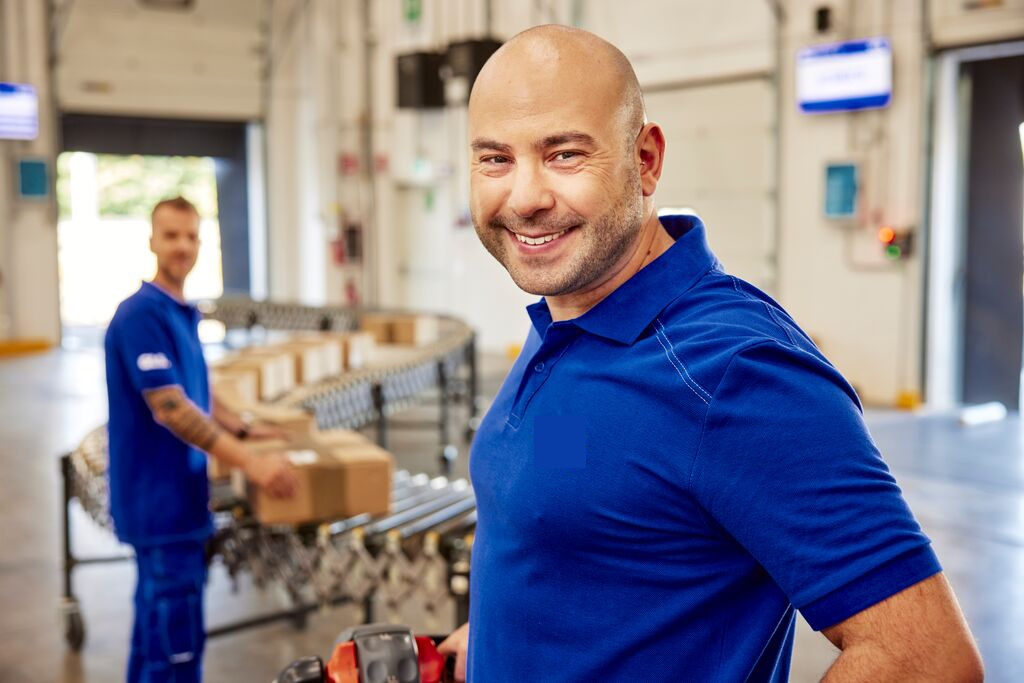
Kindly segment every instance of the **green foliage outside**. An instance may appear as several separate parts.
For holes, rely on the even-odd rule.
[[[100,154],[96,156],[99,216],[114,218],[149,218],[152,208],[157,202],[180,194],[194,203],[203,218],[217,218],[217,202],[214,159],[207,157],[174,157],[134,155],[128,156]],[[61,218],[70,218],[70,152],[58,156],[56,189]]]

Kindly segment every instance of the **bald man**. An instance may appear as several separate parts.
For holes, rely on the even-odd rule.
[[[612,45],[585,31],[547,25],[518,34],[491,57],[474,84],[469,106],[472,214],[479,238],[521,289],[544,298],[527,308],[532,323],[526,343],[477,433],[469,462],[479,510],[472,562],[470,621],[443,643],[443,652],[458,654],[457,674],[473,683],[510,680],[556,682],[787,681],[797,610],[842,651],[825,677],[829,681],[974,681],[983,678],[980,657],[940,566],[864,427],[856,393],[779,305],[754,287],[725,273],[708,248],[701,220],[689,215],[658,217],[653,196],[664,164],[665,140],[659,125],[645,121],[641,91],[628,59]]]

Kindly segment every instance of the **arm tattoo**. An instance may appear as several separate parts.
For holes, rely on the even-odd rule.
[[[196,406],[184,396],[182,389],[177,386],[171,386],[145,392],[144,397],[152,412],[155,420],[167,428],[183,441],[205,451],[211,448],[221,432],[220,428]]]

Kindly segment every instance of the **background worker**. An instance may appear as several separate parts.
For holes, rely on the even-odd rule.
[[[212,532],[207,471],[207,454],[242,470],[249,481],[277,496],[291,496],[297,481],[283,454],[253,455],[240,439],[276,436],[276,431],[259,425],[248,426],[210,394],[209,378],[198,333],[199,310],[184,301],[184,281],[198,259],[200,218],[195,206],[182,197],[159,202],[153,210],[150,246],[157,260],[157,275],[119,305],[105,335],[105,350],[109,413],[109,469],[111,513],[118,539],[134,547],[138,572],[133,633],[127,675],[129,683],[200,682],[205,633],[201,595],[206,575],[204,544]]]

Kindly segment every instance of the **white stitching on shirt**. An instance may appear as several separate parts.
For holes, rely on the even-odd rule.
[[[788,327],[782,322],[774,308],[768,302],[752,296],[739,288],[738,282],[736,277],[730,275],[734,289],[743,296],[749,300],[761,303],[765,308],[767,312],[774,322],[782,331],[786,336],[790,344],[797,346],[798,345]]]
[[[673,360],[669,353],[670,346],[666,346],[666,343],[662,339],[661,333],[656,328],[655,333],[656,338],[663,349],[668,360],[686,386],[701,400],[707,405],[709,405],[709,401],[702,396],[686,379],[680,369]],[[702,387],[700,391],[704,391]],[[675,355],[673,350],[672,355]]]
[[[664,325],[660,320],[660,318],[656,317],[655,322],[660,328],[661,333],[668,345],[672,355],[675,358],[682,370],[699,391],[709,400],[713,398],[689,373],[686,369],[683,363],[676,353],[670,339],[667,334],[667,331]]]

